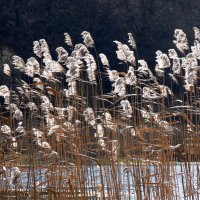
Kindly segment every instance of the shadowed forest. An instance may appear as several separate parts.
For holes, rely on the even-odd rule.
[[[114,47],[113,40],[126,41],[126,33],[131,32],[136,38],[140,59],[145,58],[152,69],[155,64],[155,51],[159,49],[166,51],[170,48],[174,47],[171,42],[173,38],[173,31],[177,28],[183,29],[189,37],[189,41],[192,41],[192,27],[200,25],[199,2],[196,0],[187,1],[173,0],[113,0],[86,0],[82,1],[76,0],[67,0],[63,1],[59,0],[31,0],[27,1],[23,0],[1,0],[0,3],[1,10],[0,15],[0,51],[2,55],[2,48],[8,47],[10,51],[27,58],[31,56],[31,52],[32,41],[42,38],[46,39],[51,49],[55,49],[59,45],[61,45],[63,40],[62,35],[64,32],[68,32],[76,43],[80,42],[80,33],[85,30],[90,32],[95,39],[97,48],[99,52],[103,52],[110,57],[113,67],[116,63],[115,55],[112,50]]]

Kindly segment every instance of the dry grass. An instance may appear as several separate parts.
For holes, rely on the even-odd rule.
[[[1,165],[0,178],[1,189],[0,194],[2,199],[112,199],[196,199],[199,195],[198,183],[200,151],[199,116],[199,77],[198,54],[193,51],[191,53],[184,45],[184,54],[169,57],[165,54],[157,52],[157,65],[155,70],[156,74],[152,73],[143,60],[136,60],[135,56],[137,49],[132,37],[129,36],[130,47],[117,41],[117,56],[124,66],[124,72],[111,70],[107,59],[103,54],[99,57],[90,33],[84,32],[83,36],[84,44],[72,45],[67,34],[67,50],[61,47],[57,48],[58,59],[52,58],[46,40],[34,41],[34,51],[38,60],[31,58],[25,63],[22,58],[15,56],[13,60],[13,66],[3,66],[4,76],[9,76],[12,81],[11,85],[0,86],[0,95],[5,98],[0,112],[1,140],[0,161]],[[104,93],[105,87],[104,83],[112,85],[112,90],[108,93]],[[175,58],[180,62],[180,74],[175,69]],[[22,77],[12,77],[12,72],[17,70]],[[174,85],[179,88],[173,94]],[[200,40],[196,37],[196,43]],[[100,70],[103,66],[104,70]]]

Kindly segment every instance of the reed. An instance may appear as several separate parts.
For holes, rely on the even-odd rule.
[[[123,71],[118,71],[111,66],[107,57],[102,53],[98,54],[94,41],[90,33],[85,31],[82,33],[83,43],[73,44],[71,37],[68,33],[64,33],[66,46],[56,48],[57,58],[52,57],[47,42],[43,39],[33,42],[33,51],[35,56],[24,61],[20,56],[13,56],[13,65],[5,64],[2,69],[2,76],[6,76],[11,81],[0,86],[1,105],[0,122],[0,168],[1,199],[93,199],[182,199],[196,199],[199,195],[199,161],[200,157],[199,116],[200,111],[199,96],[199,61],[200,31],[195,26],[194,31],[195,35],[194,46],[189,48],[186,34],[180,29],[175,30],[173,42],[178,50],[170,49],[167,54],[160,51],[156,52],[156,65],[154,70],[150,69],[145,61],[138,59],[136,43],[132,34],[128,33],[128,45],[114,40],[117,46],[116,55],[123,67]],[[11,76],[14,72],[20,75],[17,77]],[[108,92],[108,85],[112,89]]]

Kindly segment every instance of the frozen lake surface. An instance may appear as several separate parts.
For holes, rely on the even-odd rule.
[[[137,165],[132,165],[128,167],[124,164],[113,166],[104,166],[100,167],[95,165],[82,166],[79,172],[75,165],[68,167],[60,166],[62,167],[57,167],[55,171],[50,170],[44,167],[39,170],[32,171],[26,170],[22,170],[21,176],[17,184],[12,184],[12,175],[1,178],[1,188],[15,189],[16,187],[24,190],[36,188],[38,190],[46,191],[49,188],[59,189],[68,187],[70,179],[71,185],[82,185],[89,196],[94,197],[91,199],[101,199],[103,193],[109,200],[109,196],[114,196],[117,194],[122,200],[131,199],[131,200],[138,199],[144,199],[155,200],[159,198],[164,199],[170,194],[170,199],[193,199],[200,199],[200,190],[199,163],[172,163],[168,165],[145,165],[141,166]],[[73,180],[73,176],[78,174],[80,174],[80,180]],[[51,177],[52,183],[48,181]]]

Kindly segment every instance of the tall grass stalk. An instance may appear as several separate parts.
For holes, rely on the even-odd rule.
[[[0,86],[1,109],[0,118],[0,183],[1,187],[0,194],[1,199],[119,199],[196,199],[199,195],[198,179],[199,173],[200,146],[199,123],[200,118],[199,89],[199,54],[200,36],[196,33],[200,30],[194,27],[195,33],[194,45],[189,50],[186,33],[179,29],[175,29],[174,42],[178,50],[170,49],[167,54],[160,51],[156,51],[156,65],[154,70],[150,69],[144,60],[139,60],[137,49],[133,36],[129,33],[129,45],[114,41],[117,46],[116,53],[120,63],[124,66],[122,71],[112,69],[108,59],[104,54],[98,54],[98,50],[90,33],[86,31],[82,32],[83,44],[72,44],[69,34],[65,33],[66,48],[60,47],[56,48],[57,58],[52,56],[47,42],[43,39],[34,42],[33,50],[36,56],[24,61],[20,56],[13,56],[13,66],[3,65],[2,76],[8,76],[11,81]],[[111,91],[104,93],[109,89],[105,87],[110,85]],[[13,77],[12,74],[19,74],[19,77]]]

